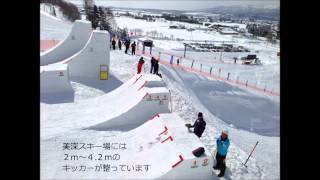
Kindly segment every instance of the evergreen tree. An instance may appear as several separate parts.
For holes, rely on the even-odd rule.
[[[99,14],[98,9],[96,5],[94,5],[93,11],[92,22],[91,20],[92,26],[92,28],[95,29],[98,27],[99,23]]]

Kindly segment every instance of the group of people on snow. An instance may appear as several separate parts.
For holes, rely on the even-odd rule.
[[[221,170],[217,177],[223,177],[225,173],[226,168],[226,164],[225,161],[230,143],[228,136],[228,130],[224,130],[220,133],[222,134],[217,138],[216,143],[217,149],[215,157],[216,162],[214,166],[213,167],[214,170]],[[187,127],[189,132],[193,132],[198,138],[200,138],[205,130],[206,126],[206,123],[204,119],[202,111],[198,113],[198,117],[196,120],[193,125],[189,124],[186,124]],[[155,74],[161,77],[161,75],[159,72],[159,60],[158,60],[153,57],[151,57],[150,64],[151,64],[150,71],[151,74]],[[130,39],[127,39],[123,41],[120,40],[122,39],[118,39],[118,47],[120,51],[122,46],[124,43],[125,49],[125,54],[127,54],[130,46]],[[137,74],[141,74],[143,66],[145,62],[142,56],[140,58],[137,65]],[[135,56],[136,44],[134,41],[132,44],[131,42],[131,54]],[[116,39],[112,37],[112,49],[115,50],[116,44]],[[179,65],[179,59],[177,59],[177,65]],[[193,131],[190,129],[193,128]]]
[[[128,54],[128,51],[130,47],[130,43],[131,45],[131,53],[133,55],[135,55],[136,46],[136,42],[135,41],[131,44],[130,40],[130,39],[121,40],[121,38],[118,38],[118,41],[115,36],[113,36],[111,41],[112,49],[115,50],[116,48],[116,42],[118,45],[118,49],[121,50],[123,44],[125,47],[125,54]]]
[[[161,77],[163,76],[159,73],[159,61],[153,57],[151,57],[151,65],[150,72],[151,74],[155,74]],[[143,66],[145,61],[144,61],[143,57],[140,57],[139,62],[138,60],[137,70],[137,74],[140,74],[142,71],[142,66]]]
[[[217,139],[216,141],[217,149],[215,157],[216,162],[214,166],[213,167],[214,170],[220,170],[220,172],[218,175],[218,177],[223,177],[225,173],[226,168],[226,164],[225,161],[230,143],[228,136],[228,130],[223,130],[221,133],[221,134]],[[190,124],[186,124],[187,128],[188,128],[189,132],[193,132],[196,136],[200,138],[202,135],[205,129],[206,125],[206,123],[203,117],[203,113],[202,112],[198,112],[198,117],[193,125]],[[194,127],[193,131],[189,130]]]

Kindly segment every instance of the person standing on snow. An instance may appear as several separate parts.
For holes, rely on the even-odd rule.
[[[220,172],[218,176],[219,177],[225,176],[224,175],[226,167],[225,160],[230,142],[228,138],[228,130],[224,130],[223,132],[222,130],[221,136],[217,139],[216,144],[217,142],[217,149],[216,158],[216,164],[213,168],[216,170],[219,169],[220,171]]]
[[[116,42],[114,38],[112,40],[112,45],[114,51],[115,49]]]
[[[121,50],[122,42],[121,44],[121,39],[119,37],[118,44],[119,50]]]
[[[135,55],[135,51],[136,45],[135,41],[134,41],[131,46],[132,51],[132,55]]]
[[[139,60],[137,67],[137,74],[140,74],[142,69],[142,67],[144,63],[143,57],[142,56]]]
[[[177,60],[177,64],[179,67],[179,57]]]
[[[153,74],[159,75],[158,71],[159,69],[159,61],[155,59],[154,60],[154,70]]]
[[[150,73],[152,74],[154,71],[154,67],[156,59],[155,61],[154,57],[152,57],[151,60],[151,68]]]
[[[125,53],[126,55],[129,48],[130,44],[130,40],[126,40],[125,45]]]
[[[194,128],[194,134],[195,134],[200,138],[202,135],[204,131],[206,126],[206,122],[204,121],[202,112],[199,112],[198,115],[198,117],[194,124],[195,125],[187,125],[188,128]]]

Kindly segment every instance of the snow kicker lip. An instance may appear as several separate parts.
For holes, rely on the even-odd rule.
[[[79,51],[85,46],[87,42],[90,37],[92,31],[91,24],[89,21],[80,20],[76,20],[73,26],[71,31],[67,37],[67,38],[60,42],[54,47],[44,52],[40,57],[40,65],[46,65],[61,61],[71,56]]]

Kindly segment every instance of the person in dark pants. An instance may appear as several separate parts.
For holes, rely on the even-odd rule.
[[[114,51],[115,49],[116,42],[114,38],[112,40],[112,45]]]
[[[159,65],[159,64],[158,60],[154,59],[154,70],[153,74],[154,74],[158,75]]]
[[[131,46],[132,51],[132,55],[135,55],[135,51],[136,45],[135,41],[134,41]]]
[[[180,61],[178,57],[177,61],[177,65],[179,65],[179,61]]]
[[[221,136],[217,139],[216,144],[217,142],[217,149],[216,158],[216,164],[213,168],[216,170],[220,170],[218,177],[220,177],[224,176],[225,171],[226,167],[225,160],[230,142],[228,138],[228,132],[229,131],[226,130],[222,131]]]
[[[154,71],[154,67],[156,59],[155,61],[154,57],[152,57],[151,60],[151,68],[150,73],[152,74]]]
[[[126,40],[125,45],[125,54],[127,54],[130,44],[130,40]]]
[[[120,39],[119,38],[118,43],[119,50],[121,50],[121,48],[122,44]]]
[[[194,134],[196,134],[199,138],[201,137],[203,132],[204,132],[206,126],[206,122],[204,121],[202,112],[199,112],[198,114],[198,118],[195,122],[194,125],[189,126],[189,128],[194,128]]]

